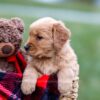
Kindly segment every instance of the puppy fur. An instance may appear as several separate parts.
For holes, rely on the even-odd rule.
[[[75,53],[73,49],[71,48],[70,43],[70,38],[71,34],[70,30],[66,27],[65,26],[63,22],[55,20],[55,19],[48,17],[44,17],[46,18],[42,18],[34,22],[30,25],[30,29],[29,36],[28,40],[26,44],[27,45],[30,47],[27,51],[28,55],[28,64],[24,72],[23,77],[21,88],[24,94],[31,94],[34,90],[35,92],[36,81],[37,83],[37,78],[44,74],[50,75],[57,72],[58,80],[58,88],[61,94],[59,100],[75,100],[77,99],[78,91],[78,84],[79,76],[78,78],[79,70],[79,66],[77,62],[77,58]]]

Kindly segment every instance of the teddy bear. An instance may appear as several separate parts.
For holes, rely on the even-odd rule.
[[[15,55],[18,51],[20,48],[22,40],[22,34],[24,30],[24,26],[22,21],[20,20],[22,19],[16,18],[12,18],[11,20],[5,19],[0,19],[0,71],[13,72],[15,72],[16,71],[14,67],[13,68],[14,64],[12,63],[8,63],[6,60],[6,58],[12,55]],[[8,67],[9,66],[11,67]]]
[[[24,58],[25,58],[23,53],[21,49],[22,37],[22,36],[24,29],[24,25],[23,21],[19,18],[15,18],[7,19],[1,18],[0,21],[0,100],[7,100],[9,99],[14,100],[12,99],[17,100],[22,100],[22,94],[20,89],[20,85],[21,81],[22,73],[26,65],[26,62]]]

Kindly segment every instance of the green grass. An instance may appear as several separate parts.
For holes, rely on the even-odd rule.
[[[64,9],[76,10],[85,11],[93,11],[98,12],[99,11],[100,13],[100,7],[96,7],[95,5],[89,3],[81,2],[76,2],[78,1],[74,2],[76,1],[72,2],[58,3],[51,4],[49,3],[50,4],[44,3],[42,3],[36,2],[32,0],[0,0],[0,3],[15,4],[23,5],[28,6],[36,6],[43,7],[52,8],[59,9],[57,8]]]
[[[80,82],[79,95],[79,99],[77,100],[100,100],[100,26],[98,25],[94,25],[78,23],[66,22],[64,23],[71,29],[72,35],[71,40],[71,44],[75,51],[78,57],[78,59],[80,66]],[[18,17],[22,18],[24,20],[25,26],[25,31],[23,35],[23,45],[27,39],[28,35],[28,31],[29,26],[33,21],[37,19],[38,18],[33,17],[29,17],[23,16],[18,15]],[[6,13],[2,13],[4,12],[0,13],[0,17],[10,18],[16,16],[12,13],[14,12]]]

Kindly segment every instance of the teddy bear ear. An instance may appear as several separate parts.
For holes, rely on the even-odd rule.
[[[21,34],[23,33],[24,29],[24,23],[20,18],[16,17],[17,18],[12,18],[11,20],[13,23],[17,28]]]

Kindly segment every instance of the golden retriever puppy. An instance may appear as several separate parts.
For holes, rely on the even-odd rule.
[[[78,82],[79,66],[77,62],[77,58],[73,50],[70,45],[70,41],[69,41],[71,34],[70,30],[61,22],[49,17],[45,17],[47,18],[42,18],[34,22],[30,25],[30,29],[29,36],[28,40],[25,46],[26,51],[28,54],[29,55],[28,60],[28,64],[24,72],[23,77],[21,88],[24,94],[30,94],[34,91],[36,86],[37,78],[44,74],[50,75],[54,73],[57,73],[58,81],[58,90],[59,90],[61,94],[59,100],[76,100],[77,98],[78,86]]]

